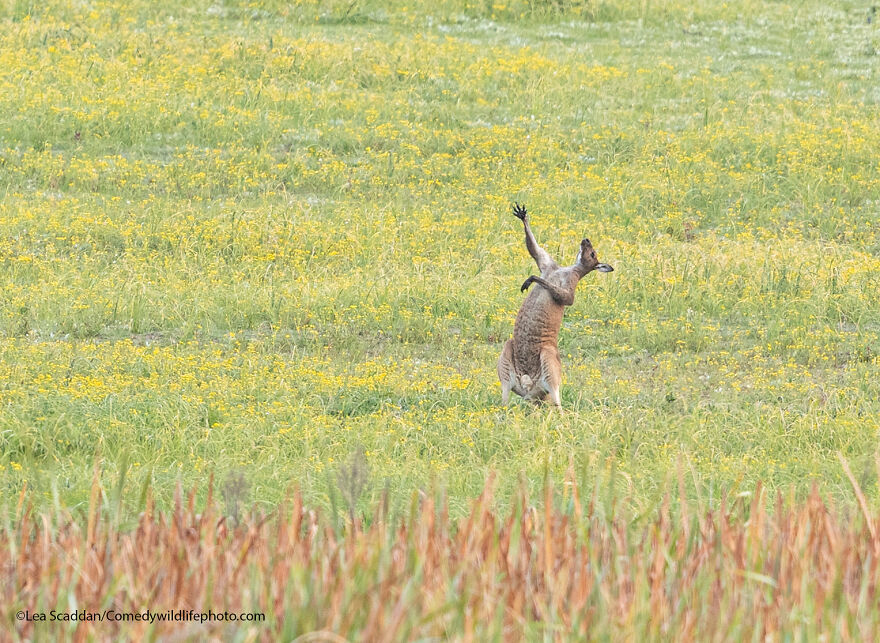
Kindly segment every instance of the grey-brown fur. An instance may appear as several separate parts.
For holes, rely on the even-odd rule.
[[[583,238],[576,262],[569,267],[560,267],[536,241],[530,227],[526,208],[514,203],[513,214],[523,222],[527,249],[538,265],[541,275],[528,277],[520,289],[525,292],[533,283],[539,285],[530,291],[519,310],[514,327],[513,338],[505,343],[498,361],[498,374],[501,382],[503,403],[507,405],[511,391],[537,403],[549,397],[553,404],[560,408],[561,363],[557,343],[565,306],[572,305],[577,284],[583,276],[594,270],[609,272],[613,270],[611,266],[599,262],[590,241]]]

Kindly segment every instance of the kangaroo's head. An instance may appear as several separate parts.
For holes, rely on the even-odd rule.
[[[576,262],[576,266],[586,274],[594,270],[602,272],[610,272],[614,270],[612,266],[598,261],[596,253],[589,239],[583,239],[581,243]]]

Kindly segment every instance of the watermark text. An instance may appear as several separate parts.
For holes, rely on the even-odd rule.
[[[23,610],[18,611],[16,615],[17,620],[29,622],[75,621],[80,622],[106,622],[110,623],[127,622],[147,622],[151,624],[166,622],[193,622],[198,623],[221,622],[265,622],[265,614],[260,612],[198,611],[185,609],[156,611],[151,610],[133,611],[119,611],[112,609],[96,611],[82,610],[73,611],[61,611],[53,610],[46,612]]]

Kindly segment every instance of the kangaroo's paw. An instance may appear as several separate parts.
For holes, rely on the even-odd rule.
[[[520,219],[524,221],[527,215],[527,212],[525,207],[515,202],[513,208],[513,215]]]
[[[535,276],[531,276],[525,280],[521,287],[521,292],[525,291],[529,288],[531,284],[535,282]]]

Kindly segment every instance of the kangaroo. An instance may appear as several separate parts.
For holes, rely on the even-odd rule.
[[[515,202],[512,213],[523,222],[527,249],[536,262],[542,275],[528,277],[520,288],[523,293],[534,283],[541,287],[530,290],[520,309],[514,324],[513,338],[505,343],[498,361],[497,369],[502,388],[502,403],[507,405],[511,391],[535,403],[543,402],[548,395],[555,406],[561,408],[560,390],[561,366],[557,342],[565,306],[573,305],[575,289],[581,278],[591,271],[612,272],[612,266],[599,262],[589,239],[582,239],[575,264],[561,268],[536,241],[531,230],[526,208]]]

